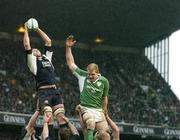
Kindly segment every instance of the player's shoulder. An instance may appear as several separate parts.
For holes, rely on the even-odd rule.
[[[100,75],[99,78],[99,80],[106,82],[108,82],[108,79],[104,76]]]
[[[83,76],[87,76],[87,71],[84,70],[78,67],[77,67],[74,72],[75,72]]]

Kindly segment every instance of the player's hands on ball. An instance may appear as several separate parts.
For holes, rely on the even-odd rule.
[[[31,18],[27,20],[24,25],[25,27],[25,29],[27,29],[31,31],[36,31],[39,27],[38,22],[35,18]]]
[[[74,36],[72,35],[68,36],[68,38],[66,40],[66,44],[65,42],[66,47],[72,47],[76,42],[76,40],[74,40]]]

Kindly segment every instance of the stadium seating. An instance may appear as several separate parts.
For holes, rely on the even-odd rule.
[[[180,104],[170,87],[147,59],[144,55],[135,53],[114,52],[86,50],[82,49],[74,48],[74,55],[76,63],[80,68],[85,69],[89,63],[94,62],[98,64],[102,75],[106,76],[109,80],[110,85],[109,100],[109,114],[116,122],[133,123],[155,125],[180,127]],[[0,42],[0,93],[0,111],[4,111],[31,114],[35,109],[35,96],[36,92],[35,87],[35,82],[26,65],[26,56],[24,52],[22,42],[1,39]],[[79,104],[79,92],[77,80],[71,73],[67,67],[65,60],[65,50],[63,47],[55,46],[53,62],[55,66],[57,75],[58,85],[62,90],[67,116],[76,118],[76,114],[74,110],[76,105]]]

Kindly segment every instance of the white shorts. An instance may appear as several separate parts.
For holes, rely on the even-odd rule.
[[[94,121],[97,122],[105,121],[105,119],[106,121],[105,116],[102,109],[91,108],[85,107],[81,105],[80,106],[81,112],[82,114],[86,113],[90,113],[93,117]]]

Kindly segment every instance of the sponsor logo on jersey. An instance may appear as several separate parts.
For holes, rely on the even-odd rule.
[[[50,62],[47,61],[43,61],[42,63],[43,67],[51,67],[51,66]]]
[[[98,81],[97,84],[98,88],[99,87],[103,84],[102,83]]]

